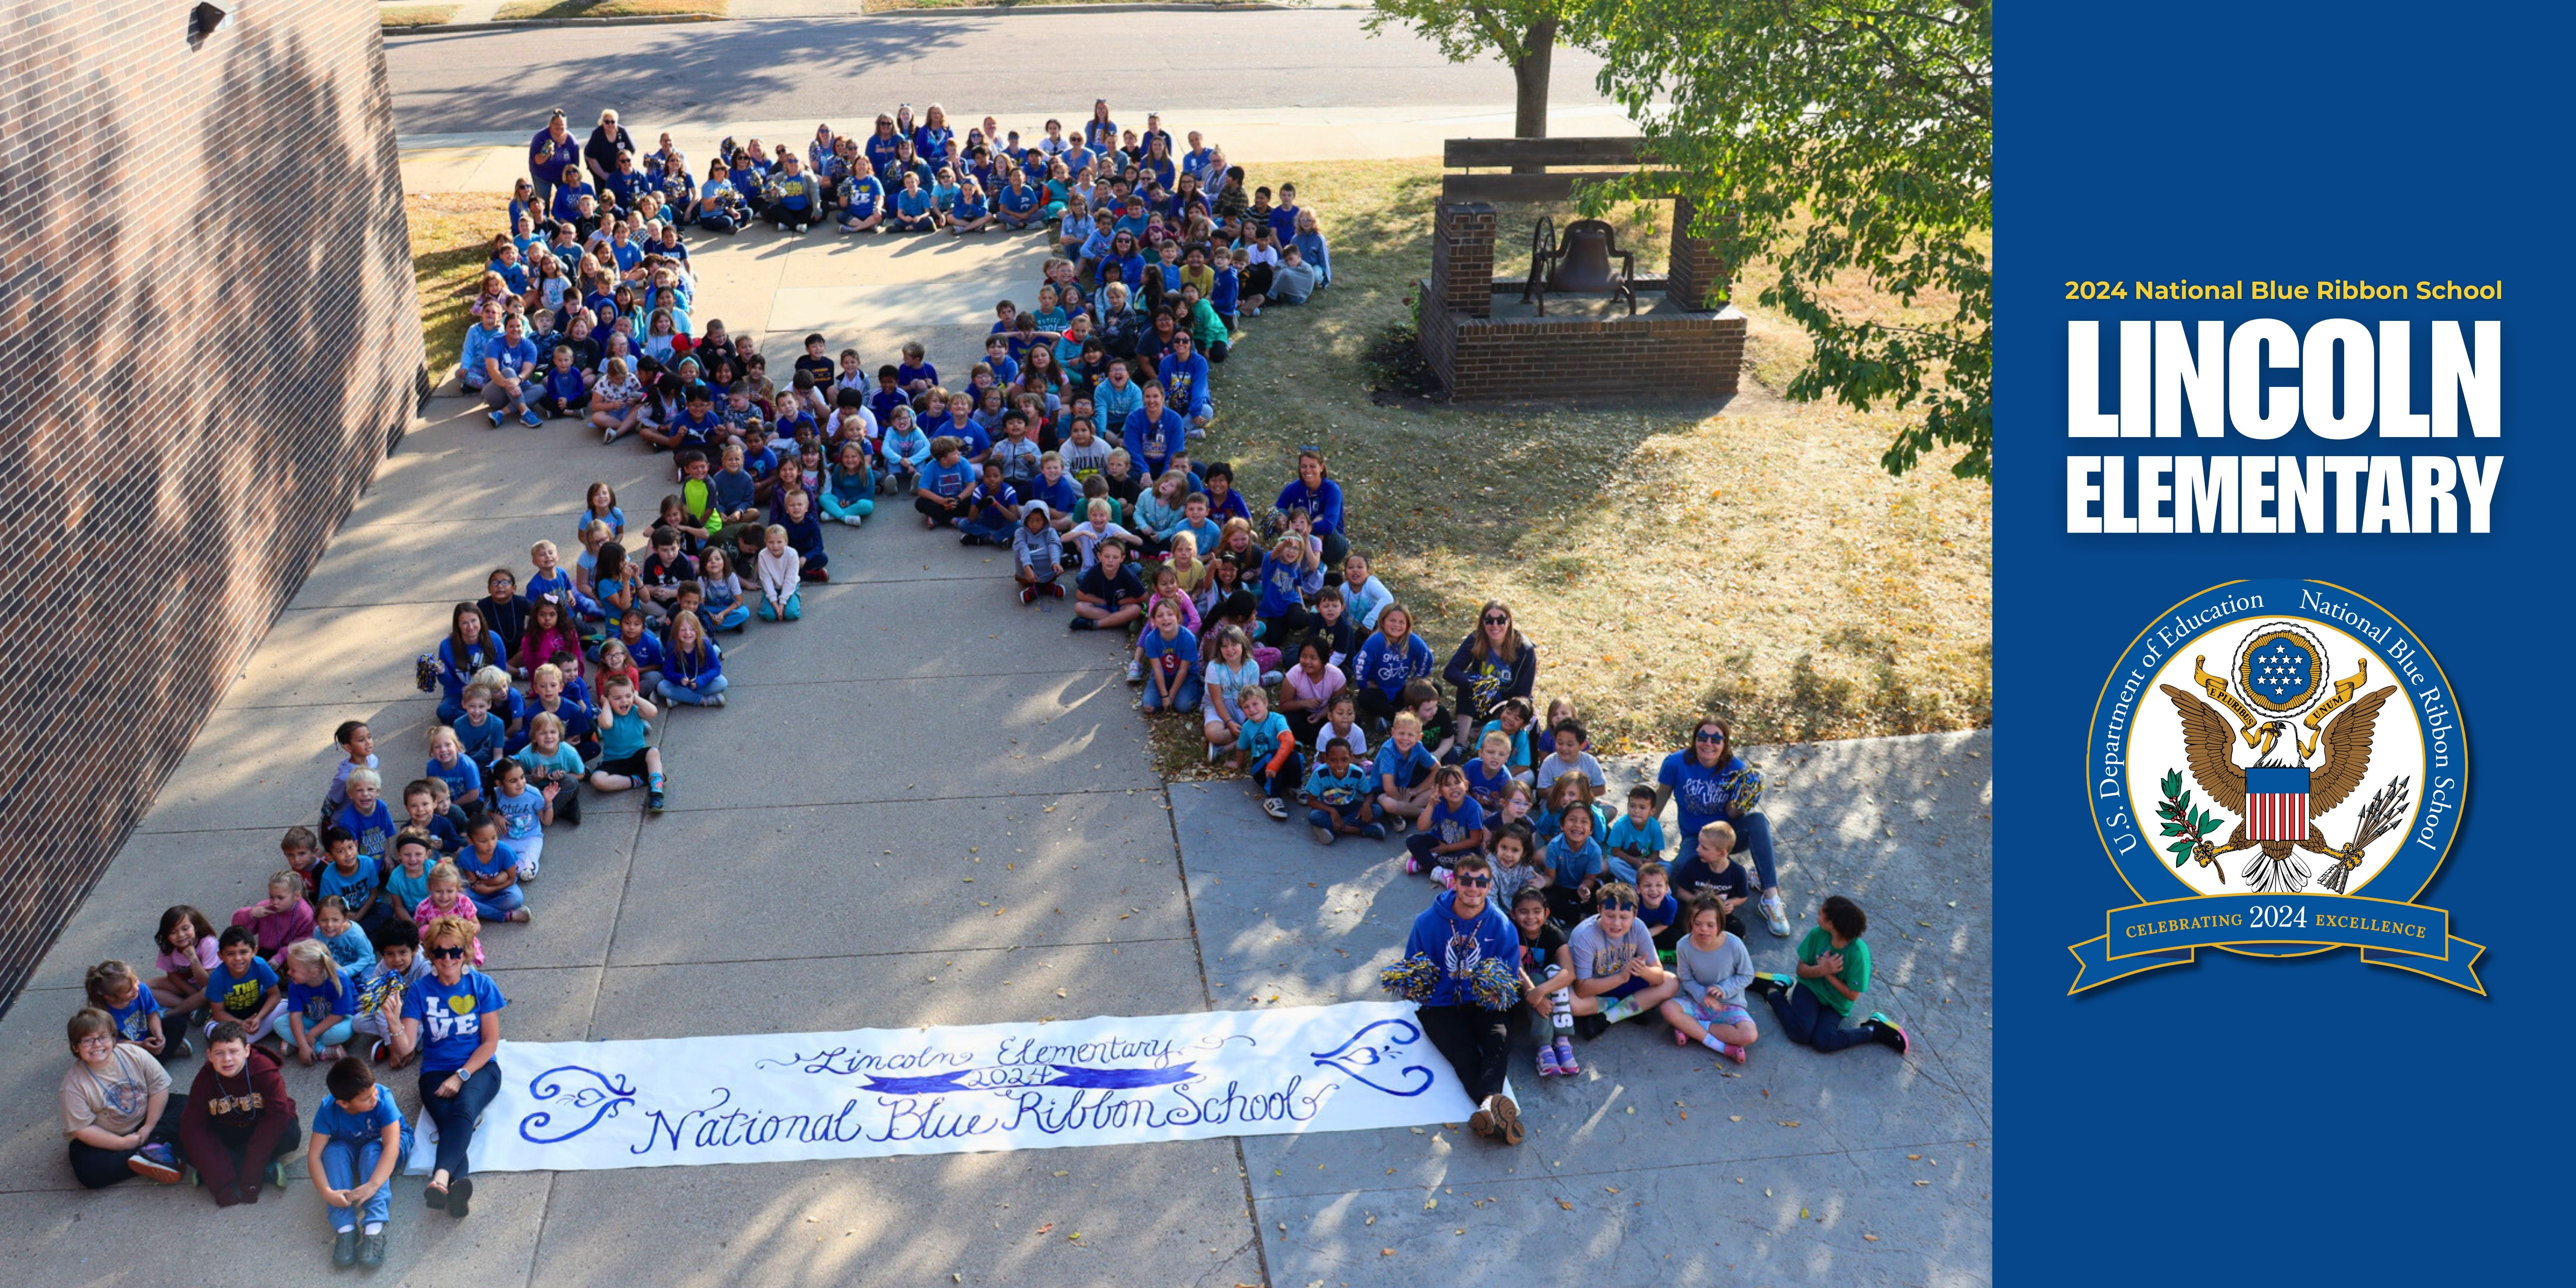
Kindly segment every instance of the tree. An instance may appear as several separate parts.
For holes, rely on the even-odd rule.
[[[1452,62],[1467,62],[1491,52],[1511,65],[1516,83],[1514,137],[1543,139],[1547,134],[1547,103],[1552,55],[1562,24],[1582,0],[1373,0],[1374,10],[1364,25],[1375,36],[1391,22],[1406,22],[1435,43]]]
[[[1790,398],[1920,410],[1881,457],[1884,468],[1901,476],[1935,446],[1965,445],[1955,475],[1990,478],[1992,441],[1992,32],[1990,0],[1593,0],[1576,20],[1582,40],[1606,55],[1600,85],[1640,123],[1654,172],[1585,189],[1582,202],[1595,213],[1621,200],[1679,192],[1695,233],[1712,237],[1727,264],[1767,263],[1759,303],[1783,311],[1811,334],[1813,353],[1786,390]],[[1929,295],[1940,305],[1923,320],[1854,317],[1832,303],[1830,285],[1853,273],[1912,307]]]

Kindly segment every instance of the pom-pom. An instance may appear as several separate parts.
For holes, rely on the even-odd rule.
[[[1438,981],[1438,969],[1427,956],[1413,955],[1381,970],[1379,977],[1380,986],[1387,991],[1410,1000],[1427,1003],[1433,995]]]
[[[1472,991],[1478,1003],[1486,1009],[1500,1011],[1509,1010],[1518,999],[1518,976],[1512,966],[1501,959],[1488,957],[1475,968],[1470,981]]]

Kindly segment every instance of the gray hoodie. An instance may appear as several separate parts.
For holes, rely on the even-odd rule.
[[[1017,566],[1043,577],[1062,570],[1062,540],[1050,525],[1041,525],[1034,533],[1024,522],[1014,530],[1013,548]],[[1044,509],[1040,502],[1037,508]]]

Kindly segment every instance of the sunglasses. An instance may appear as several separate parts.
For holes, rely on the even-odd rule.
[[[1605,900],[1600,903],[1599,907],[1601,911],[1634,911],[1637,906],[1634,902],[1611,900]]]
[[[1508,615],[1487,615],[1482,620],[1485,625],[1507,625],[1509,621]]]
[[[1722,733],[1713,733],[1705,731],[1701,731],[1694,734],[1694,741],[1701,743],[1718,744],[1726,741],[1726,736]]]
[[[428,950],[428,954],[431,958],[445,960],[461,959],[467,956],[467,949],[460,947],[434,947]]]
[[[1461,874],[1453,876],[1454,885],[1476,888],[1484,888],[1492,886],[1492,878],[1488,876],[1470,875]]]

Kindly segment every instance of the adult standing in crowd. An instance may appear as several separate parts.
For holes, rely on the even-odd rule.
[[[177,1144],[179,1123],[187,1097],[170,1093],[170,1077],[151,1053],[136,1043],[118,1041],[113,1020],[103,1009],[84,1007],[67,1024],[67,1040],[75,1060],[60,1081],[59,1100],[72,1170],[82,1187],[98,1190],[138,1175],[166,1184],[176,1183],[182,1176]]]
[[[569,134],[566,115],[560,108],[551,112],[547,125],[532,137],[529,147],[528,171],[533,195],[532,209],[543,212],[551,209],[553,189],[560,181],[565,168],[576,163],[579,155],[576,144]]]
[[[1712,823],[1726,823],[1735,834],[1730,853],[1750,852],[1762,891],[1757,905],[1768,928],[1777,937],[1787,938],[1791,932],[1776,875],[1773,844],[1767,817],[1757,808],[1764,788],[1763,774],[1734,753],[1728,722],[1710,715],[1696,725],[1689,748],[1669,754],[1658,771],[1656,808],[1659,813],[1667,799],[1677,804],[1682,861],[1671,882],[1673,889],[1687,893],[1715,876],[1696,859],[1699,832]]]
[[[431,975],[406,991],[403,1000],[405,1024],[422,1063],[419,1084],[421,1101],[439,1132],[436,1162],[425,1188],[426,1205],[460,1219],[469,1213],[473,1184],[466,1168],[477,1120],[501,1088],[501,1073],[495,1061],[501,1034],[498,1014],[508,1003],[495,983],[467,963],[475,935],[461,918],[439,916],[422,932],[422,947],[430,959]]]
[[[1454,686],[1457,695],[1456,718],[1460,728],[1472,730],[1483,725],[1496,705],[1508,698],[1531,699],[1538,659],[1534,648],[1517,629],[1509,606],[1490,600],[1480,609],[1478,625],[1463,639],[1444,669],[1444,677]]]
[[[597,125],[582,149],[582,159],[592,179],[592,186],[603,191],[610,187],[610,177],[619,173],[621,167],[620,154],[633,155],[637,150],[631,137],[621,125],[616,110],[609,109],[602,112]]]

